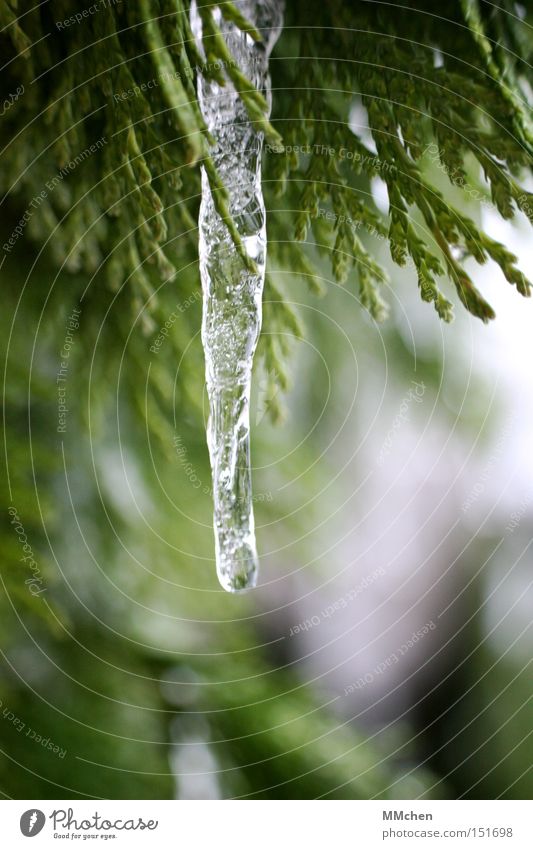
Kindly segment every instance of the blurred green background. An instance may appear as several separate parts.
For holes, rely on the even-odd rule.
[[[206,414],[197,273],[193,262],[159,290],[158,311],[147,328],[124,288],[115,293],[86,276],[55,270],[45,255],[28,246],[7,258],[2,267],[6,486],[4,492],[2,539],[0,782],[4,796],[18,798],[447,798],[526,798],[532,793],[530,581],[531,537],[528,364],[531,360],[531,304],[516,303],[495,272],[487,271],[483,280],[501,316],[487,329],[465,314],[444,328],[428,305],[420,304],[409,272],[391,271],[392,318],[379,327],[361,309],[351,286],[338,287],[309,247],[309,257],[323,273],[327,293],[319,299],[288,271],[270,269],[305,325],[305,340],[293,343],[284,421],[273,426],[268,414],[277,375],[266,376],[258,359],[252,408],[255,509],[262,563],[260,587],[239,597],[223,593],[214,572],[209,465],[204,432]],[[73,308],[81,310],[70,344],[66,381],[65,433],[57,433],[60,358]],[[26,563],[9,506],[15,508],[36,565]],[[524,234],[507,226],[506,239],[526,258]],[[169,335],[151,352],[162,326],[173,313]],[[366,236],[367,247],[388,263],[384,248]]]

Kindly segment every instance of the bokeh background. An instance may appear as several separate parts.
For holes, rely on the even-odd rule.
[[[332,280],[329,261],[308,244],[308,258],[323,279],[324,295],[318,298],[288,266],[269,270],[302,321],[303,339],[290,338],[288,390],[258,356],[251,410],[254,494],[261,573],[258,589],[234,597],[219,589],[214,569],[210,472],[205,437],[206,403],[200,335],[201,307],[196,257],[175,238],[180,267],[175,280],[156,283],[157,309],[148,309],[152,293],[133,300],[127,282],[112,290],[99,278],[53,262],[53,242],[40,249],[28,230],[1,264],[4,410],[0,704],[0,788],[6,798],[529,798],[532,792],[531,559],[533,508],[531,433],[532,419],[533,304],[518,298],[493,265],[471,271],[499,315],[488,327],[460,309],[449,327],[419,297],[413,271],[392,267],[386,243],[367,232],[360,235],[368,250],[389,268],[391,317],[378,326],[362,308],[352,281],[341,287]],[[525,273],[532,274],[529,226],[523,215],[513,226],[431,173],[449,197],[515,252]],[[269,234],[273,243],[292,230],[295,212],[267,193],[267,206],[277,210],[278,229]],[[387,212],[380,177],[364,174],[353,181]],[[9,234],[25,207],[15,196],[2,206],[2,230]],[[67,412],[60,422],[58,386],[65,390]],[[266,296],[264,345],[268,345],[268,324],[271,294]],[[273,423],[270,412],[282,405],[284,417]],[[359,104],[353,117],[364,127],[365,113]],[[473,171],[469,178],[483,190],[480,175]]]

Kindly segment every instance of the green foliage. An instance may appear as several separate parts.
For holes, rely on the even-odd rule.
[[[489,15],[472,0],[448,4],[445,17],[433,15],[431,4],[382,9],[365,4],[291,2],[287,9],[287,32],[277,52],[290,58],[273,61],[275,122],[281,134],[266,120],[263,94],[254,90],[231,58],[210,4],[201,4],[206,60],[202,60],[190,31],[187,3],[182,0],[143,0],[138,7],[116,2],[65,27],[71,8],[65,1],[49,7],[35,7],[18,22],[6,1],[0,8],[5,47],[13,54],[2,82],[6,96],[22,80],[26,92],[4,118],[10,136],[3,154],[3,190],[17,195],[22,210],[51,178],[99,139],[105,139],[101,153],[90,155],[41,204],[39,217],[30,220],[27,231],[51,250],[57,262],[92,273],[102,263],[114,287],[126,279],[138,299],[155,309],[154,280],[170,279],[185,249],[195,249],[200,163],[206,168],[220,211],[239,246],[240,240],[226,207],[227,194],[216,173],[209,152],[210,141],[195,97],[195,77],[198,72],[224,85],[226,73],[241,94],[252,120],[264,131],[271,154],[267,156],[265,178],[269,206],[274,206],[273,194],[289,193],[295,240],[303,240],[311,229],[317,249],[330,252],[335,280],[343,283],[354,270],[358,277],[362,304],[379,320],[387,313],[379,291],[385,276],[355,231],[361,225],[383,234],[387,225],[373,205],[369,185],[376,175],[385,181],[389,198],[388,238],[395,263],[414,263],[423,300],[432,301],[441,318],[451,319],[451,304],[437,280],[444,275],[450,276],[465,307],[485,321],[494,314],[464,268],[463,260],[471,255],[480,263],[492,258],[522,295],[529,295],[529,283],[515,266],[515,258],[459,210],[449,205],[425,173],[429,146],[454,185],[464,185],[467,154],[482,168],[493,203],[504,218],[533,207],[532,196],[515,179],[531,164],[532,136],[522,88],[531,66],[517,58],[525,49],[521,21],[502,7]],[[271,221],[271,261],[299,263],[297,246],[278,247],[277,235],[287,222],[274,212]],[[376,153],[369,146],[360,127],[349,127],[349,109],[355,95],[366,109]],[[233,3],[221,3],[222,19],[246,27],[257,41],[261,36],[245,23]],[[321,202],[333,212],[332,221],[319,221]],[[34,131],[39,128],[39,150],[36,157]],[[301,28],[312,17],[314,26]],[[40,39],[46,29],[52,37]]]
[[[1,674],[3,702],[43,735],[60,736],[70,755],[55,762],[0,722],[0,743],[11,752],[0,773],[4,791],[23,798],[67,794],[144,798],[173,795],[168,764],[171,721],[186,730],[188,705],[167,705],[158,689],[168,663],[209,683],[194,709],[205,716],[225,766],[222,791],[227,795],[264,793],[269,782],[275,795],[359,797],[430,793],[431,776],[417,769],[411,784],[390,746],[369,744],[350,723],[343,727],[318,697],[277,669],[249,623],[256,613],[249,598],[220,602],[210,564],[209,498],[191,491],[177,474],[173,409],[189,446],[189,461],[207,477],[207,454],[201,430],[203,360],[190,341],[200,326],[196,246],[201,164],[206,168],[219,209],[240,244],[226,205],[227,194],[209,158],[209,139],[196,101],[195,78],[199,72],[222,83],[221,65],[239,90],[251,119],[264,131],[267,144],[264,173],[270,245],[261,346],[274,419],[282,415],[275,389],[288,386],[289,340],[304,333],[292,303],[300,280],[318,295],[325,289],[314,254],[327,257],[338,284],[357,280],[360,301],[376,320],[384,318],[386,277],[371,247],[387,239],[394,262],[413,269],[423,298],[447,321],[453,312],[446,274],[469,311],[485,320],[494,314],[464,269],[463,259],[493,260],[523,296],[530,287],[506,248],[487,236],[472,218],[450,204],[433,182],[438,168],[459,188],[485,174],[489,199],[506,220],[520,208],[531,220],[533,199],[519,184],[531,161],[531,132],[522,87],[530,72],[531,46],[506,1],[497,8],[470,2],[449,3],[444,20],[429,2],[406,6],[294,0],[286,4],[286,28],[272,61],[274,100],[272,123],[266,121],[263,95],[253,90],[229,55],[210,5],[203,5],[205,61],[197,50],[188,23],[189,3],[177,0],[112,3],[70,25],[72,3],[37,4],[19,19],[15,1],[0,0],[0,40],[7,63],[0,81],[3,100],[23,85],[23,94],[4,112],[0,184],[8,205],[2,224],[6,240],[26,213],[22,236],[5,259],[2,344],[9,343],[5,421],[9,484],[2,492],[2,643],[25,684],[7,663]],[[119,438],[132,457],[151,455],[141,475],[151,493],[169,495],[154,522],[162,540],[186,537],[188,550],[161,551],[138,518],[125,517],[93,475],[102,450]],[[79,304],[83,315],[71,363],[76,395],[64,447],[69,480],[56,435],[55,375],[66,315]],[[42,571],[48,593],[35,598],[20,579],[27,575],[7,511],[15,503]],[[375,206],[371,192],[376,177],[384,180],[389,200],[388,218]],[[354,101],[365,109],[372,137],[348,118]],[[222,19],[250,29],[234,4],[223,2]],[[132,591],[117,611],[108,591],[108,581]],[[172,622],[164,636],[152,634],[154,609]],[[35,668],[47,667],[35,683],[18,654],[21,645]],[[150,346],[170,320],[171,331],[147,366]],[[83,545],[84,529],[104,566],[101,573]],[[51,707],[42,700],[58,682],[56,664],[64,670]],[[232,687],[213,683],[222,662]],[[280,271],[295,281],[289,294],[281,288]],[[74,510],[85,526],[71,537]],[[137,570],[136,551],[154,572]],[[201,518],[197,524],[183,519],[193,507]],[[56,707],[71,713],[75,702],[76,716],[67,723]],[[120,410],[120,435],[112,429]],[[122,532],[132,551],[122,551]],[[208,657],[213,644],[221,656]]]

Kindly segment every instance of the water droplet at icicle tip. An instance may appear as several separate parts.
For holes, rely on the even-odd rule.
[[[199,75],[198,98],[206,124],[215,141],[211,149],[213,162],[229,194],[228,207],[247,252],[257,268],[251,272],[238,253],[226,225],[216,210],[206,172],[202,167],[202,195],[199,218],[199,255],[203,300],[202,339],[210,413],[207,429],[207,437],[213,480],[215,554],[218,578],[223,588],[230,592],[240,592],[256,585],[259,565],[255,538],[250,457],[250,400],[252,365],[261,327],[263,290],[266,258],[266,218],[261,182],[261,161],[263,135],[253,128],[241,99],[226,74],[226,86]],[[238,9],[262,34],[262,43],[258,44],[233,24],[223,20],[219,8],[214,9],[215,22],[220,25],[230,52],[241,70],[270,103],[270,83],[268,71],[268,57],[281,31],[283,8],[282,0],[243,0]],[[201,18],[194,0],[191,6],[191,25],[198,47],[203,55]]]

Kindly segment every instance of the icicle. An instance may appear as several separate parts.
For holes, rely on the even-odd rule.
[[[236,249],[224,222],[216,211],[206,173],[202,168],[202,197],[199,221],[199,251],[203,298],[202,338],[206,365],[206,379],[210,408],[207,437],[213,477],[215,540],[217,571],[221,586],[233,593],[256,585],[258,568],[252,499],[249,432],[249,410],[252,363],[260,331],[266,256],[265,210],[261,186],[261,157],[263,134],[254,130],[241,99],[229,79],[224,87],[200,77],[198,95],[205,121],[216,142],[212,152],[215,166],[229,192],[228,206],[249,257],[255,261],[257,272],[250,272]],[[270,100],[268,57],[280,33],[282,20],[282,0],[242,0],[238,10],[260,31],[263,41],[259,44],[232,24],[223,22],[218,6],[213,11],[215,22],[221,26],[229,49],[239,67],[250,81]],[[202,23],[194,1],[191,7],[191,27],[202,51]]]

